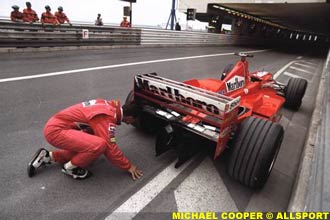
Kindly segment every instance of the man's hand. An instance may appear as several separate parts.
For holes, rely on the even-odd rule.
[[[130,169],[127,171],[130,172],[133,180],[136,180],[142,177],[143,175],[142,171],[135,166],[136,165],[131,165]]]

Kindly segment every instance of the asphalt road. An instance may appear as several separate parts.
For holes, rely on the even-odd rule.
[[[82,181],[73,180],[60,172],[60,165],[54,164],[38,170],[36,177],[28,178],[26,171],[26,165],[38,148],[43,147],[53,149],[43,138],[43,127],[48,118],[58,111],[73,104],[99,97],[110,99],[116,98],[124,102],[127,94],[132,88],[134,74],[156,72],[162,76],[180,81],[191,78],[217,77],[226,64],[235,62],[237,57],[225,53],[256,50],[261,48],[217,47],[186,47],[182,48],[148,48],[70,51],[64,52],[48,52],[16,54],[0,54],[0,119],[1,123],[0,132],[0,165],[2,169],[0,175],[0,219],[140,219],[169,219],[172,211],[284,211],[287,207],[314,105],[320,75],[326,54],[313,54],[306,52],[291,53],[272,50],[256,52],[254,58],[250,60],[250,70],[266,70],[275,73],[292,61],[291,65],[281,71],[278,76],[279,81],[286,83],[289,77],[297,76],[305,78],[310,82],[300,111],[294,112],[284,109],[281,122],[285,129],[285,137],[273,171],[265,187],[258,191],[251,190],[233,181],[225,172],[226,155],[213,162],[208,156],[198,155],[179,171],[170,168],[176,157],[175,152],[169,152],[157,158],[154,157],[154,137],[143,133],[130,126],[122,125],[117,129],[118,143],[125,155],[143,170],[145,176],[140,180],[134,182],[127,173],[114,167],[102,157],[88,168],[95,174],[92,178]],[[191,56],[218,54],[218,56],[200,57]],[[163,60],[164,59],[188,57],[184,59]]]

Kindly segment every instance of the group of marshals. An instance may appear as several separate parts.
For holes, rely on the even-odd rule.
[[[26,6],[27,8],[23,10],[23,13],[19,11],[19,6],[15,5],[12,6],[13,10],[11,13],[11,20],[15,22],[27,22],[31,23],[38,22],[39,18],[37,14],[32,8],[32,6],[30,2],[26,2]],[[49,5],[44,6],[46,10],[41,16],[41,20],[42,25],[47,24],[52,24],[54,25],[63,24],[66,22],[71,25],[70,21],[66,15],[63,11],[63,7],[61,6],[58,7],[58,11],[57,11],[54,16],[51,12],[51,9]]]

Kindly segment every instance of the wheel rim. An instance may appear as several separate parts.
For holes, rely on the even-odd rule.
[[[280,148],[281,142],[282,144],[283,137],[284,136],[282,136],[276,145],[276,150],[273,157],[267,172],[266,178],[265,178],[266,180],[269,176],[272,170],[278,155]]]

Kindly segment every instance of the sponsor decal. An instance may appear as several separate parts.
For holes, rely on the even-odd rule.
[[[108,128],[109,134],[109,138],[111,143],[115,143],[116,141],[115,135],[116,127],[112,124],[110,123]]]
[[[245,78],[241,76],[234,76],[234,77],[227,81],[226,83],[226,87],[228,92],[234,91],[241,88],[245,85]]]
[[[82,103],[83,107],[88,107],[89,106],[96,105],[96,100],[88,100],[90,101],[86,101]]]
[[[261,78],[269,73],[267,72],[263,71],[261,72],[257,72],[256,75],[257,76]]]
[[[152,81],[138,77],[136,77],[136,85],[140,88],[146,90],[155,94],[171,100],[177,102],[192,106],[206,112],[212,113],[218,115],[220,115],[220,109],[216,106],[221,104],[220,103],[214,100],[195,94],[192,92],[178,88],[173,88],[157,82]]]
[[[238,97],[233,101],[230,103],[229,107],[229,111],[231,111],[235,108],[240,104],[240,96]]]
[[[220,90],[218,93],[222,95],[226,94],[226,90]]]

